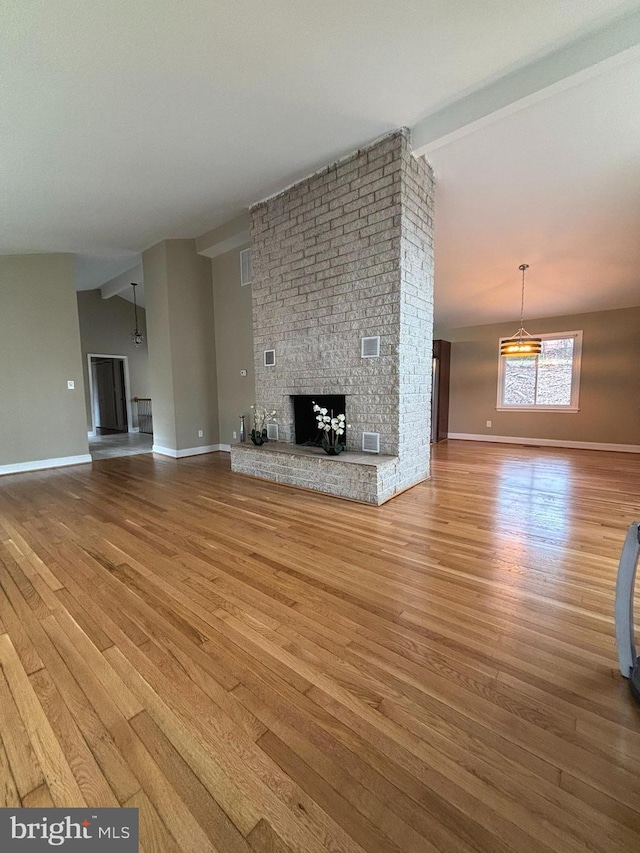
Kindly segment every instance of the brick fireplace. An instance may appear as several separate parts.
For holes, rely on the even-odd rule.
[[[280,442],[295,443],[292,395],[344,395],[348,401],[349,451],[337,459],[315,457],[307,462],[287,449],[291,474],[287,476],[287,458],[278,460],[278,478],[268,474],[266,453],[278,453],[278,446],[232,448],[232,469],[361,500],[361,481],[351,496],[343,482],[337,492],[332,486],[338,465],[345,469],[338,477],[348,483],[349,470],[371,468],[367,502],[378,504],[429,476],[433,282],[433,178],[426,160],[412,156],[408,132],[402,129],[334,164],[251,209],[252,297],[257,404],[276,410]],[[379,435],[380,456],[361,453],[363,433]],[[379,356],[363,357],[362,338],[379,338]],[[361,469],[353,474],[354,481],[363,479]],[[355,464],[357,455],[366,461]]]

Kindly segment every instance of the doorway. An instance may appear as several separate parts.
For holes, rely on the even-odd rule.
[[[450,356],[451,352],[451,342],[444,340],[438,339],[433,341],[432,376],[431,425],[431,442],[435,443],[446,439],[448,435],[449,411]]]
[[[87,354],[88,361],[91,411],[92,419],[92,436],[133,432],[129,384],[128,361],[126,356]]]
[[[89,448],[93,461],[152,452],[152,435],[139,434],[139,430],[133,424],[128,362],[127,356],[111,355],[89,353],[87,357],[88,361],[89,394],[92,428],[90,435]]]

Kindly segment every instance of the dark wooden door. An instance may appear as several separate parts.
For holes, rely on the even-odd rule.
[[[433,341],[433,382],[432,415],[432,441],[438,442],[448,438],[449,408],[450,362],[451,345],[449,341],[439,339]]]

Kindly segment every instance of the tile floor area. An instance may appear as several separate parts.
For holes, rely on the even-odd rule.
[[[89,438],[89,450],[93,461],[101,459],[148,453],[151,453],[153,441],[152,435],[140,433],[121,433],[97,436]]]

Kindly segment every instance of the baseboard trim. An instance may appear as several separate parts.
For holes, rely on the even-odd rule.
[[[524,437],[500,436],[492,435],[457,433],[448,433],[448,439],[497,443],[517,444],[531,446],[543,446],[604,451],[635,453],[640,453],[640,445],[633,445],[609,443],[571,441],[567,440],[543,439]]]
[[[230,452],[231,448],[231,444],[221,444],[218,446],[220,451],[229,452]]]
[[[131,433],[139,433],[140,431],[139,427],[133,427],[128,431]]]
[[[92,458],[88,453],[82,455],[72,456],[31,461],[4,465],[0,465],[0,475],[28,472],[75,465],[80,464],[92,463]]]
[[[174,458],[181,458],[215,452],[225,449],[225,445],[218,444],[177,450],[153,444],[152,448],[152,452],[157,454]]]

